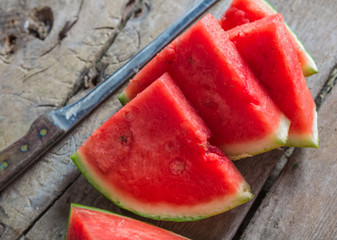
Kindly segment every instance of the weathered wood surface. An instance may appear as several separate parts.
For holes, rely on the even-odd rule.
[[[189,8],[197,0],[181,1],[146,1],[142,6],[142,12],[136,11],[136,15],[128,20],[125,8],[127,1],[71,1],[60,4],[53,1],[34,1],[23,7],[27,11],[36,6],[50,6],[54,13],[54,26],[48,37],[44,41],[33,39],[9,56],[0,56],[1,87],[0,103],[12,103],[0,105],[0,149],[23,135],[33,120],[40,114],[63,105],[69,99],[74,100],[88,91],[78,87],[85,84],[89,86],[106,74],[111,73],[154,38]],[[0,239],[16,239],[23,235],[30,239],[62,239],[65,230],[70,201],[116,211],[146,221],[196,239],[229,239],[233,237],[254,201],[223,214],[205,220],[189,223],[178,223],[153,221],[138,217],[116,207],[89,185],[69,159],[71,155],[90,133],[120,108],[116,95],[112,97],[22,176],[0,194]],[[289,25],[293,28],[317,62],[321,73],[306,80],[314,96],[318,94],[331,69],[335,63],[336,49],[335,22],[336,2],[332,0],[305,2],[301,0],[292,1],[288,0],[278,1],[270,1],[284,16]],[[236,163],[252,187],[254,193],[258,194],[272,169],[282,154],[279,149],[257,157],[243,160]],[[218,17],[231,2],[223,0],[209,10]],[[59,34],[67,21],[73,22],[77,19],[65,38],[59,41]],[[0,9],[14,9],[19,3],[15,1],[0,2]],[[135,6],[131,4],[126,8],[136,10]],[[95,79],[95,69],[100,75]],[[320,118],[326,117],[320,113]],[[245,236],[250,234],[246,231]]]

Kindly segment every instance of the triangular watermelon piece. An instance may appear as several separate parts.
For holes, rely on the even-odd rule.
[[[86,178],[100,191],[108,198],[120,206],[142,216],[157,219],[179,221],[187,221],[200,219],[226,211],[251,199],[250,188],[229,158],[224,155],[221,151],[207,142],[210,135],[208,128],[187,101],[179,89],[167,73],[152,84],[113,116],[93,133],[91,137],[84,143],[72,157],[74,162]]]
[[[291,121],[287,145],[299,147],[318,147],[318,135],[315,103],[308,88],[304,77],[300,67],[297,63],[297,57],[295,48],[285,25],[281,14],[269,16],[257,21],[239,26],[231,30],[227,31],[231,41],[233,41],[241,55],[264,86],[272,98],[279,107]]]
[[[241,57],[235,47],[221,27],[211,14],[208,14],[164,50],[132,80],[122,96],[123,100],[135,96],[137,91],[142,91],[145,85],[155,80],[149,73],[161,69],[167,69],[184,94],[191,102],[211,130],[213,135],[211,142],[220,148],[233,159],[239,159],[243,157],[254,155],[283,145],[286,141],[288,132],[289,122],[269,97]]]
[[[283,145],[286,141],[289,124],[288,120],[275,105],[248,67],[226,34],[212,15],[208,14],[198,22],[182,36],[176,40],[175,47],[177,53],[169,72],[186,97],[197,110],[199,114],[209,127],[213,135],[211,143],[217,146],[233,159],[254,155]]]
[[[219,21],[222,26],[224,30],[228,30],[237,26],[247,23],[262,19],[264,17],[276,14],[277,12],[267,1],[263,0],[233,0],[230,6],[227,10],[221,17]],[[296,46],[296,50],[303,73],[306,77],[314,74],[318,72],[317,67],[313,59],[310,55],[305,49],[302,43],[298,39],[292,30],[286,25],[288,29],[292,36],[292,40]]]
[[[108,211],[76,204],[71,204],[68,226],[65,240],[137,240],[186,240],[186,238],[155,226],[145,223],[123,216]]]

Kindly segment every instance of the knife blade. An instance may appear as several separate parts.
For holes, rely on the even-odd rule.
[[[161,50],[176,37],[199,16],[218,0],[203,0],[197,4],[184,15],[144,48],[134,56],[124,65],[115,72],[109,76],[100,84],[92,90],[84,97],[73,103],[57,110],[54,110],[47,114],[41,116],[33,122],[28,132],[20,139],[0,152],[0,191],[32,164],[44,153],[97,107],[109,96],[126,81],[130,79],[135,74]]]

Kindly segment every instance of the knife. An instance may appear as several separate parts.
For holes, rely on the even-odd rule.
[[[57,110],[54,110],[47,114],[41,116],[34,121],[25,136],[20,139],[0,152],[0,191],[28,167],[83,119],[87,116],[110,95],[125,82],[129,79],[161,50],[184,30],[190,24],[218,0],[203,0],[198,3],[183,16],[132,58],[124,65],[115,72],[109,76],[100,84],[92,90],[84,97],[73,103]]]

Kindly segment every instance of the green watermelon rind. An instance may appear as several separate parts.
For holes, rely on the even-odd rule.
[[[305,77],[308,77],[314,74],[318,73],[318,69],[316,64],[314,60],[310,54],[308,53],[303,44],[298,38],[296,34],[294,32],[288,25],[289,24],[285,23],[286,26],[289,32],[290,32],[301,51],[305,53],[306,59],[307,60],[306,64],[301,66],[303,73]],[[268,2],[265,0],[261,0],[262,5],[263,4],[271,10],[274,14],[278,13],[276,9]]]
[[[317,115],[316,106],[314,109],[314,118],[312,130],[312,134],[299,134],[295,135],[295,134],[290,135],[286,144],[284,145],[291,147],[308,147],[319,148],[319,139],[318,132],[317,119]]]
[[[266,136],[262,139],[258,140],[255,139],[248,142],[241,143],[234,146],[233,145],[229,146],[219,146],[219,148],[223,150],[232,160],[238,160],[246,157],[250,157],[255,155],[260,154],[285,145],[288,140],[288,133],[290,125],[290,120],[282,114],[279,124],[278,129],[270,134]],[[242,149],[246,149],[246,151],[242,153]]]
[[[118,97],[118,98],[120,102],[123,106],[127,104],[131,99],[128,97],[127,98],[127,94],[124,90]]]
[[[126,216],[109,211],[93,207],[91,207],[75,203],[71,203],[69,214],[67,227],[67,231],[64,239],[66,239],[69,226],[71,214],[73,207],[77,207],[80,208],[94,211],[104,213],[115,216],[123,217],[124,218],[133,220],[150,225],[157,228],[161,228],[150,223],[140,221]],[[190,239],[178,234],[168,230],[164,229],[162,230],[164,230],[179,237],[183,238],[187,240],[191,240]]]
[[[130,100],[129,99],[126,95],[127,94],[123,91],[118,97],[118,99],[123,106],[127,104]]]
[[[116,195],[108,190],[108,185],[104,186],[104,183],[98,179],[97,175],[92,171],[90,171],[90,167],[86,166],[85,162],[82,158],[78,151],[73,154],[71,158],[84,177],[100,192],[107,198],[115,204],[121,208],[125,209],[137,215],[148,218],[156,220],[172,221],[179,222],[194,221],[210,217],[227,211],[248,201],[252,199],[254,196],[251,192],[250,186],[243,179],[240,188],[236,195],[231,196],[230,203],[227,207],[220,210],[214,211],[210,213],[206,213],[205,215],[191,216],[180,216],[153,214],[149,214],[145,212],[138,211],[122,203],[122,200],[117,200]],[[212,206],[210,205],[209,209],[212,209]]]

